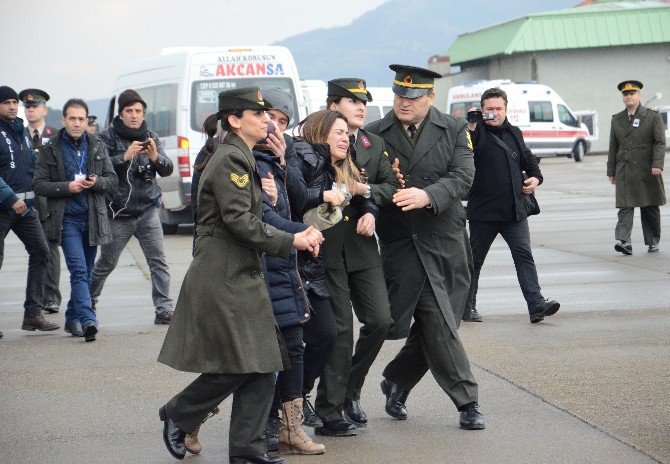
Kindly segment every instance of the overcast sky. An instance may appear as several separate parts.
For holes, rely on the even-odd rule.
[[[335,1],[305,0],[30,0],[9,1],[2,0],[3,32],[3,64],[0,70],[0,85],[8,85],[19,91],[25,88],[41,88],[52,96],[49,106],[59,106],[72,96],[88,99],[109,97],[117,71],[128,61],[156,54],[164,47],[190,46],[267,45],[289,36],[314,29],[346,25],[357,17],[381,4],[387,0],[339,0]]]

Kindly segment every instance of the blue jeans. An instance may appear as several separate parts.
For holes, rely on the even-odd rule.
[[[61,240],[61,244],[68,269],[70,273],[71,294],[65,314],[65,320],[70,323],[79,322],[83,328],[91,325],[98,326],[96,314],[92,309],[90,292],[89,290],[94,263],[97,250],[97,246],[89,246],[88,220],[74,220],[67,218],[64,219]]]

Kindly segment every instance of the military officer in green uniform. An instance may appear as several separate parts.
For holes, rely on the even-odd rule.
[[[659,206],[665,204],[666,200],[662,175],[666,146],[664,125],[660,113],[640,105],[642,83],[635,80],[622,81],[618,86],[618,90],[622,92],[626,109],[612,116],[607,172],[610,182],[616,186],[616,206],[619,210],[615,234],[616,239],[615,250],[626,255],[632,255],[631,235],[635,208],[639,206],[644,239],[650,253],[658,253],[661,230]]]
[[[337,325],[337,337],[333,353],[320,379],[315,405],[317,413],[325,425],[315,430],[319,435],[350,436],[353,427],[342,423],[342,409],[350,421],[357,425],[366,425],[367,417],[360,405],[360,397],[365,378],[381,347],[392,324],[389,302],[377,242],[374,236],[376,218],[370,213],[360,215],[354,206],[347,206],[343,212],[344,219],[327,231],[322,253],[322,259],[332,300],[332,306]],[[366,113],[366,103],[373,100],[364,80],[355,78],[342,78],[328,81],[327,109],[341,112],[348,121],[351,156],[366,182],[356,184],[356,191],[349,193],[370,198],[379,206],[390,206],[393,195],[399,185],[387,157],[383,139],[363,130]],[[352,306],[357,318],[362,324],[354,351]]]
[[[404,188],[393,195],[393,206],[382,207],[377,227],[394,326],[389,334],[390,339],[407,338],[405,345],[385,369],[381,388],[387,397],[386,412],[397,419],[407,418],[405,403],[408,393],[429,370],[460,411],[460,427],[467,429],[484,429],[484,418],[478,403],[478,386],[470,369],[470,364],[457,331],[458,322],[465,306],[470,284],[469,246],[465,229],[466,216],[461,201],[467,197],[474,175],[472,146],[464,119],[442,113],[432,106],[434,99],[434,79],[442,76],[429,70],[412,66],[390,65],[396,73],[392,89],[395,94],[393,110],[382,119],[367,126],[367,130],[384,138],[390,162],[396,163],[404,177]]]
[[[194,258],[184,279],[175,311],[158,360],[180,371],[202,373],[197,379],[160,409],[160,417],[164,422],[163,437],[169,452],[179,460],[185,456],[184,435],[193,431],[216,406],[232,393],[233,399],[229,439],[230,464],[284,462],[281,458],[268,456],[262,434],[274,394],[275,372],[284,369],[288,363],[283,342],[276,327],[261,264],[261,253],[288,258],[292,247],[317,252],[323,236],[312,228],[296,234],[280,231],[262,222],[261,181],[251,149],[257,141],[266,139],[268,126],[265,111],[270,108],[257,87],[247,87],[219,93],[219,117],[222,129],[229,133],[206,164],[200,179]]]

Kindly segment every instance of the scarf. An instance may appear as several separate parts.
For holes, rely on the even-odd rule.
[[[113,119],[112,124],[113,128],[122,139],[130,141],[144,141],[148,139],[148,131],[146,121],[143,121],[139,129],[132,129],[126,126],[120,118],[117,116]]]

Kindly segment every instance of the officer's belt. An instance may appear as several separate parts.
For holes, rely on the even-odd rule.
[[[19,199],[24,200],[30,200],[35,198],[35,193],[32,191],[28,191],[30,192],[15,193],[15,194]]]

